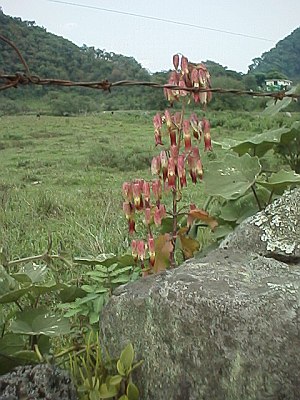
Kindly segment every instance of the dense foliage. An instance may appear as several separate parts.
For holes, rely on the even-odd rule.
[[[274,76],[274,72],[285,75],[288,78],[297,81],[300,79],[300,67],[299,63],[300,51],[300,28],[296,28],[292,33],[282,40],[278,42],[274,48],[267,52],[263,53],[261,57],[258,57],[252,60],[254,62],[249,67],[249,72],[252,74],[262,74],[273,73],[273,76],[269,76],[272,78],[280,78],[280,76]]]

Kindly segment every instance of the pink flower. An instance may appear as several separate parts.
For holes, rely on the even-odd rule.
[[[211,139],[210,130],[210,125],[209,121],[205,118],[203,118],[201,122],[202,127],[204,135],[204,141],[205,151],[211,151],[212,149]]]
[[[137,242],[134,238],[131,243],[131,248],[132,256],[135,262],[138,260],[137,246]]]
[[[188,66],[188,59],[186,57],[182,56],[181,61],[181,69],[183,74],[187,74],[189,73]]]
[[[174,158],[170,157],[168,161],[168,187],[171,188],[175,189],[176,187],[176,171],[175,162]]]
[[[173,64],[175,69],[177,70],[179,65],[179,56],[180,55],[177,54],[173,55]]]
[[[134,212],[134,209],[132,203],[131,203],[127,201],[123,202],[123,211],[126,217],[126,219],[128,219],[133,216]]]
[[[160,205],[155,207],[154,212],[154,222],[157,227],[161,225],[163,217],[164,219],[166,215],[166,210],[164,205],[160,204]]]
[[[185,167],[185,160],[184,155],[180,155],[178,156],[177,167],[178,175],[180,180],[180,184],[181,188],[187,186],[186,176]]]
[[[150,207],[146,207],[148,208],[145,208],[144,212],[145,220],[145,224],[146,226],[150,225],[151,221],[151,211]]]
[[[177,162],[179,150],[177,146],[176,145],[172,145],[170,148],[170,157],[174,159],[175,165],[177,165]]]
[[[152,181],[152,191],[155,198],[158,203],[162,196],[162,188],[161,181],[159,180],[156,180]]]
[[[132,184],[131,182],[124,182],[122,187],[123,195],[123,196],[126,200],[131,201],[133,199]]]
[[[137,240],[137,249],[138,259],[141,259],[139,260],[144,261],[146,253],[146,251],[145,242],[143,240],[139,240],[138,242]]]
[[[157,129],[161,129],[162,127],[162,118],[160,114],[158,112],[153,118],[153,122],[155,130]]]
[[[176,132],[175,130],[170,128],[169,130],[170,140],[171,146],[176,145]]]
[[[146,202],[149,202],[150,200],[150,183],[146,181],[144,181],[143,186],[142,193],[144,198]]]
[[[172,119],[171,114],[169,110],[165,110],[165,117],[166,123],[169,128],[172,127],[173,123],[172,124]]]
[[[129,218],[128,223],[129,233],[131,236],[134,232],[135,234],[135,220],[133,218]]]
[[[137,210],[141,210],[143,207],[142,190],[141,185],[139,181],[137,181],[133,183],[133,198],[135,207]]]
[[[158,175],[160,174],[161,164],[160,156],[154,156],[151,163],[151,171],[152,175]]]
[[[183,123],[184,142],[185,150],[186,152],[190,150],[191,148],[191,141],[190,126],[190,122],[188,120],[184,120]]]
[[[168,159],[166,151],[161,151],[160,153],[161,169],[162,167],[163,176],[163,180],[165,181],[167,177],[168,173]]]
[[[149,262],[152,267],[154,267],[155,261],[155,243],[154,239],[152,235],[149,235],[148,238],[148,246],[149,258]]]

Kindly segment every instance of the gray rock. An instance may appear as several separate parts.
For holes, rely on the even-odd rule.
[[[285,245],[280,244],[268,251],[268,241],[264,242],[259,235],[268,232],[271,244],[277,231],[273,226],[276,216],[270,210],[290,209],[291,222],[295,216],[291,207],[293,196],[299,196],[299,192],[292,192],[266,210],[269,223],[264,226],[252,224],[257,231],[257,235],[239,228],[239,240],[237,234],[227,243],[228,249],[219,249],[200,260],[191,260],[176,269],[143,279],[118,289],[102,312],[100,326],[105,345],[113,356],[117,357],[128,342],[133,344],[138,359],[145,359],[143,366],[135,371],[134,380],[141,392],[141,400],[266,400],[300,400],[300,265],[295,262],[288,264],[271,257],[273,251],[286,255]],[[294,230],[286,229],[291,243],[295,243],[292,254],[297,257],[299,249],[298,225]],[[279,230],[286,226],[280,216]],[[252,221],[265,220],[257,216]],[[246,222],[243,227],[249,229]]]
[[[291,262],[300,260],[300,189],[294,189],[293,191],[285,192],[283,196],[272,203],[264,210],[247,219],[231,234],[221,243],[220,247],[226,249],[239,249],[246,252],[254,252],[262,255],[280,259],[284,261]]]
[[[24,366],[15,368],[13,371],[0,377],[0,400],[37,400],[41,399],[46,400],[77,400],[77,396],[75,388],[67,372],[60,369],[54,366],[46,364],[41,364],[33,366]]]

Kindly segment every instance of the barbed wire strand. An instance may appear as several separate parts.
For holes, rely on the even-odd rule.
[[[25,69],[25,73],[17,72],[14,74],[5,74],[0,72],[0,80],[5,80],[4,84],[0,85],[0,91],[9,89],[13,87],[16,88],[23,85],[44,85],[70,87],[83,87],[108,91],[115,87],[122,87],[143,86],[147,87],[191,92],[198,93],[209,92],[221,94],[248,95],[255,97],[269,97],[274,98],[275,102],[278,100],[282,100],[285,98],[300,99],[300,94],[288,93],[284,91],[272,92],[261,92],[249,90],[215,88],[208,88],[184,87],[168,84],[160,84],[153,82],[143,81],[123,80],[115,82],[109,82],[107,79],[98,81],[76,81],[47,78],[42,78],[37,75],[31,74],[28,66],[20,51],[14,43],[2,35],[0,33],[0,39],[9,45],[13,48]]]

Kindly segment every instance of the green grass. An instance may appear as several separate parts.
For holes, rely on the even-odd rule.
[[[95,255],[105,252],[122,253],[128,246],[126,222],[121,209],[122,202],[121,187],[123,182],[137,177],[150,178],[149,166],[153,155],[160,151],[154,147],[152,120],[153,113],[118,112],[112,113],[107,112],[92,116],[83,117],[53,117],[43,116],[39,119],[34,116],[1,116],[0,121],[0,157],[1,161],[0,178],[0,245],[8,254],[10,259],[41,253],[47,248],[48,236],[52,236],[54,252],[63,248],[75,255]],[[291,122],[284,114],[271,118],[248,113],[207,112],[207,116],[211,121],[213,139],[220,140],[224,137],[242,139],[255,133]],[[201,186],[189,184],[185,200],[192,200],[201,206],[205,200]]]

